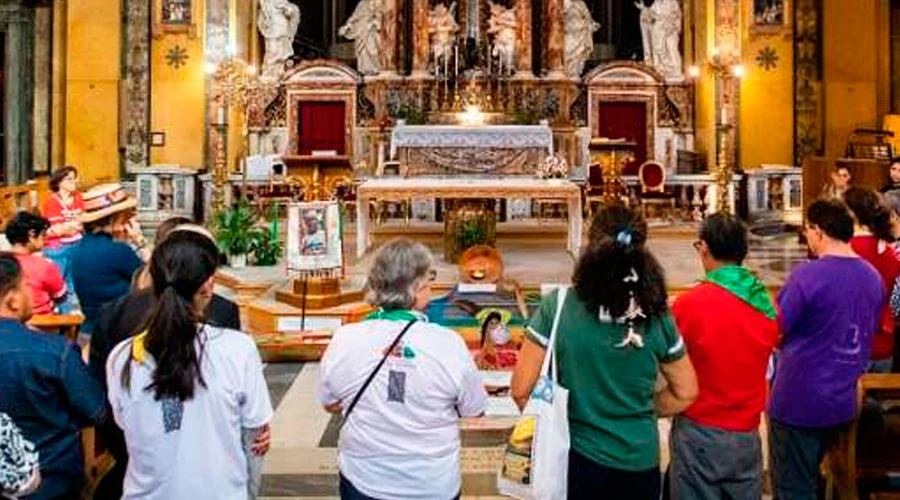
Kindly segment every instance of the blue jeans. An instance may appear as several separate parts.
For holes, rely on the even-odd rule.
[[[747,432],[727,431],[701,425],[681,415],[674,420],[671,442],[670,490],[672,500],[716,500],[721,498],[759,500],[763,495],[763,472],[761,439],[758,430]]]
[[[53,248],[45,248],[42,252],[43,256],[55,263],[59,267],[61,274],[65,281],[68,293],[64,302],[59,306],[59,313],[68,313],[79,306],[79,302],[76,293],[72,277],[71,266],[71,253],[75,246],[76,245],[65,245]]]
[[[820,464],[829,448],[836,442],[839,434],[846,424],[823,428],[803,428],[795,427],[770,419],[769,424],[769,436],[772,474],[775,500],[818,500],[820,484]]]

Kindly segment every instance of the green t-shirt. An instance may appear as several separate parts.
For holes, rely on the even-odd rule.
[[[569,390],[569,418],[572,450],[602,465],[626,471],[643,471],[659,466],[659,443],[657,421],[653,403],[659,364],[673,362],[685,356],[685,348],[671,315],[647,320],[637,320],[636,329],[643,337],[644,347],[615,347],[626,337],[627,324],[600,319],[598,313],[590,311],[574,290],[569,289],[564,303],[559,324],[556,347],[560,384]],[[527,337],[542,346],[547,345],[556,311],[557,295],[555,291],[543,298],[539,310],[531,320],[526,331]]]

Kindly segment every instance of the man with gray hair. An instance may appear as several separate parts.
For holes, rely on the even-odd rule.
[[[322,360],[317,400],[330,412],[343,414],[339,445],[340,491],[342,499],[395,498],[418,498],[443,499],[458,498],[461,486],[459,459],[461,446],[458,419],[483,415],[487,398],[481,377],[463,340],[456,332],[429,322],[424,312],[430,299],[433,274],[431,254],[424,245],[404,238],[394,240],[380,249],[373,262],[367,281],[368,301],[378,308],[366,321],[342,326],[335,332]]]

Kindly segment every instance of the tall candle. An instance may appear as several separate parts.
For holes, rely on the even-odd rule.
[[[721,110],[721,125],[727,125],[727,108],[723,106]]]
[[[488,44],[487,49],[487,73],[489,77],[491,75],[492,63],[492,48],[490,44]]]
[[[447,78],[448,76],[448,57],[446,53],[444,53],[442,57],[443,61],[444,71],[444,77]]]
[[[225,110],[224,106],[220,106],[217,110],[217,124],[225,124],[226,121],[225,116]]]
[[[458,43],[454,43],[454,62],[455,72],[454,74],[456,78],[458,78],[459,72],[459,48]]]

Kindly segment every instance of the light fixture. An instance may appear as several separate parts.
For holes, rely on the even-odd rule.
[[[688,67],[688,77],[691,79],[698,79],[701,75],[701,70],[699,66],[695,65],[692,65]]]
[[[738,64],[734,66],[733,65],[732,71],[733,75],[737,78],[743,78],[746,74],[746,69],[743,64]]]
[[[217,72],[218,66],[218,65],[212,62],[207,62],[205,66],[205,71],[207,75],[213,75]]]
[[[257,73],[257,67],[254,65],[249,65],[247,69],[249,75],[251,76],[255,76]]]
[[[484,124],[484,114],[479,106],[475,105],[470,105],[466,107],[464,112],[460,114],[460,120],[463,125],[470,126],[479,126]]]

